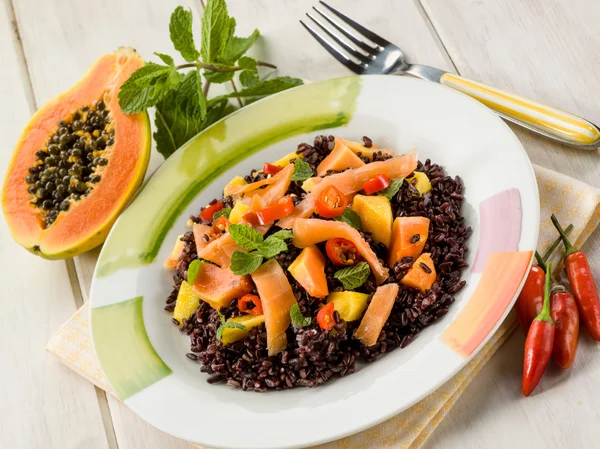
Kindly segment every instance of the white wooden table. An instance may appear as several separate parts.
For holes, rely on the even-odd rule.
[[[600,123],[598,92],[600,83],[600,3],[596,0],[345,0],[330,2],[404,49],[410,59],[459,73],[567,109]],[[190,448],[187,444],[149,426],[118,402],[67,369],[43,350],[46,342],[59,326],[87,299],[97,251],[67,262],[47,262],[31,255],[11,241],[5,222],[0,219],[0,384],[0,448],[80,448],[163,449]],[[177,4],[189,6],[197,17],[201,14],[200,0],[0,0],[0,133],[0,174],[3,178],[12,149],[22,129],[36,108],[75,82],[96,58],[122,45],[134,46],[146,59],[155,51],[173,52],[168,35],[168,17]],[[428,449],[509,448],[600,448],[600,347],[584,336],[574,367],[567,373],[551,368],[535,397],[523,398],[520,393],[523,335],[517,331],[485,367],[426,445]],[[229,0],[230,13],[237,19],[239,34],[259,28],[263,36],[254,50],[261,58],[278,64],[281,73],[316,80],[347,74],[297,23],[316,0]],[[533,161],[600,187],[600,162],[598,152],[583,152],[558,145],[514,127]],[[600,232],[596,232],[586,245],[600,280]],[[160,155],[153,154],[153,168],[160,164]]]

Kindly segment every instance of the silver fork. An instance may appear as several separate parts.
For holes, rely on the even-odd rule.
[[[409,63],[400,48],[367,29],[330,5],[319,1],[328,11],[313,7],[319,16],[306,14],[317,26],[300,21],[313,37],[336,59],[355,73],[360,75],[379,74],[406,74],[445,85],[473,97],[492,109],[500,116],[521,126],[560,142],[583,149],[597,149],[600,145],[600,128],[579,116],[494,87],[477,82],[433,67]],[[337,48],[333,42],[342,49]]]

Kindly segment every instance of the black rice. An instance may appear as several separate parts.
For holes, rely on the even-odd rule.
[[[405,181],[391,202],[394,216],[424,216],[430,219],[429,235],[423,251],[430,252],[438,277],[431,290],[424,292],[401,286],[391,313],[375,345],[367,347],[351,337],[360,321],[346,323],[335,313],[335,332],[322,330],[313,318],[311,325],[302,328],[291,325],[287,332],[288,342],[287,349],[276,356],[268,357],[266,345],[266,330],[262,327],[251,329],[247,338],[225,346],[215,337],[221,322],[218,313],[203,301],[189,320],[171,320],[190,337],[191,350],[187,357],[200,363],[200,371],[209,374],[208,383],[224,383],[231,387],[254,391],[281,390],[297,386],[312,387],[320,385],[335,377],[342,377],[355,371],[357,361],[372,362],[392,350],[405,347],[414,340],[419,332],[446,314],[454,300],[453,296],[467,284],[460,279],[462,270],[467,266],[465,259],[468,248],[465,243],[472,231],[464,222],[460,211],[464,199],[462,180],[457,176],[453,178],[444,174],[442,167],[428,160],[418,163],[417,171],[425,173],[431,182],[432,190],[421,196],[413,183]],[[302,312],[306,316],[315,317],[323,301],[309,295],[286,269],[302,251],[290,244],[289,250],[275,256],[288,278]],[[184,247],[173,277],[173,289],[167,300],[166,310],[172,312],[182,280],[187,280],[187,267],[197,256],[193,233],[188,231],[182,238]],[[302,143],[295,149],[314,170],[334,147],[334,136],[317,136],[312,144]],[[390,278],[385,282],[399,282],[415,262],[414,257],[404,257],[390,268]],[[338,268],[327,257],[325,269],[329,291],[340,291],[344,288],[333,275]],[[387,247],[375,243],[370,233],[359,231],[381,261],[387,266]],[[287,193],[293,196],[295,202],[300,201],[305,195],[300,182],[292,182]],[[377,286],[372,274],[358,291],[372,294]],[[253,169],[245,178],[248,183],[263,179],[268,175]],[[240,314],[235,300],[229,308],[221,310],[226,319]],[[377,151],[372,160],[387,160],[391,155]],[[233,199],[225,196],[222,200],[225,207],[233,207]],[[362,137],[365,147],[370,148],[373,142],[367,137]],[[416,233],[410,240],[414,244],[422,238]],[[191,216],[192,223],[203,222],[198,216]],[[421,264],[421,270],[432,271],[427,265]],[[371,162],[371,158],[358,154],[366,162]],[[324,243],[317,246],[324,252]],[[274,226],[270,233],[279,230]]]

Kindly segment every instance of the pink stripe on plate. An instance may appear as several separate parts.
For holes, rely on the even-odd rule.
[[[473,273],[482,272],[490,254],[498,252],[517,252],[521,234],[522,216],[521,199],[518,189],[508,189],[487,199],[480,204],[480,234],[478,248],[472,268]]]

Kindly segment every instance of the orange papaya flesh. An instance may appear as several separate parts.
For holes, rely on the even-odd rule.
[[[388,263],[391,268],[400,260],[404,257],[409,256],[416,258],[421,254],[428,238],[430,220],[425,217],[397,217],[394,221],[392,229],[392,240]]]
[[[323,298],[329,295],[325,267],[325,258],[317,246],[310,246],[303,249],[301,253],[287,269],[292,275],[302,286],[307,292],[310,295],[317,298]]]
[[[215,309],[226,307],[235,299],[239,298],[252,291],[253,285],[249,276],[242,276],[236,275],[230,270],[226,268],[221,268],[210,263],[205,262],[200,267],[194,283],[192,287],[193,291],[204,301]]]
[[[331,152],[317,167],[317,176],[325,176],[328,170],[335,170],[337,171],[360,167],[366,164],[352,151],[352,150],[345,145],[342,139],[336,137],[334,149]]]
[[[150,154],[151,130],[147,114],[125,115],[118,105],[118,94],[120,87],[144,62],[133,49],[121,48],[115,52],[101,57],[81,80],[70,89],[51,100],[36,112],[21,135],[8,168],[1,195],[1,203],[6,221],[13,237],[17,242],[35,254],[51,259],[71,257],[94,248],[104,241],[113,223],[143,180]],[[54,174],[55,178],[49,186],[40,179],[43,174]],[[50,144],[59,145],[60,154],[48,154]],[[66,193],[54,195],[61,180]],[[75,164],[82,169],[81,175],[69,172]],[[67,169],[70,179],[60,174],[60,168]],[[30,168],[37,172],[38,187],[33,181],[36,174],[31,172]],[[67,134],[70,139],[61,141],[62,134]],[[41,186],[45,191],[43,195],[38,191]],[[75,143],[79,143],[83,148],[76,148]],[[57,164],[64,160],[62,168]]]
[[[424,293],[431,288],[436,279],[437,276],[434,264],[429,253],[423,253],[415,262],[411,268],[402,279],[401,282],[404,286],[418,289]]]

